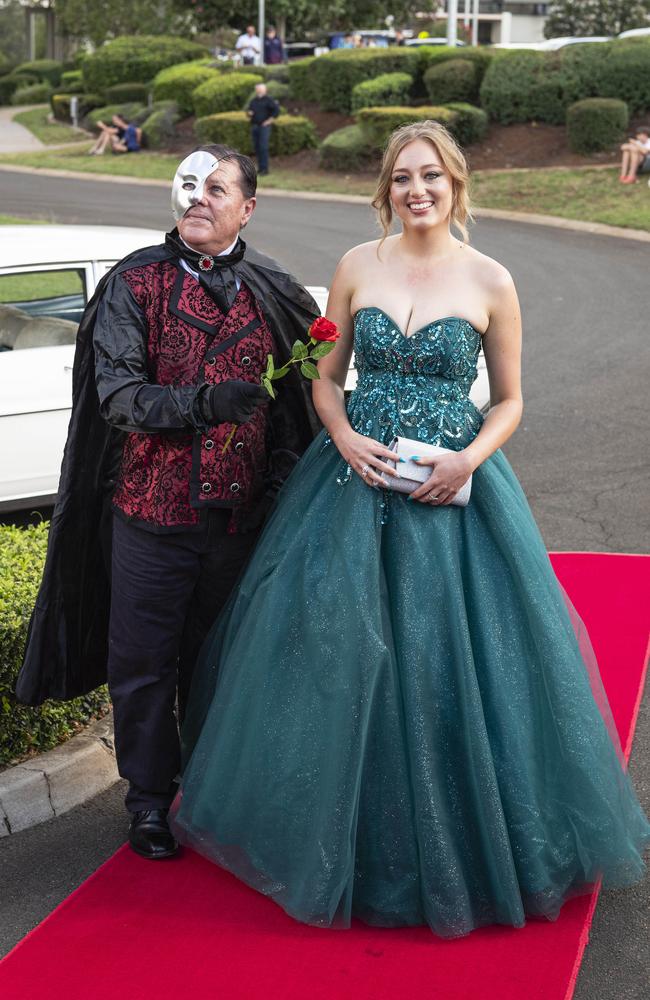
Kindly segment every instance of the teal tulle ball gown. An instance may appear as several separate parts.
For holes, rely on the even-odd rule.
[[[182,784],[170,815],[176,837],[272,898],[297,920],[323,926],[349,926],[352,916],[377,926],[427,925],[441,937],[461,936],[485,924],[523,925],[527,917],[556,918],[563,902],[602,878],[605,885],[626,886],[642,878],[645,870],[641,852],[650,842],[650,827],[625,772],[602,690],[576,637],[574,625],[523,492],[504,455],[499,450],[476,470],[468,507],[431,507],[368,486],[351,470],[323,431],[289,478],[243,577],[204,646],[197,668],[183,734],[185,760]],[[355,316],[355,348],[359,378],[347,408],[354,429],[387,443],[395,433],[461,450],[479,431],[483,419],[468,397],[480,349],[480,335],[464,318],[445,317],[406,337],[383,311],[368,307]]]

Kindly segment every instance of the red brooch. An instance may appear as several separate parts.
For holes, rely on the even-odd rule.
[[[213,269],[214,265],[214,258],[209,255],[204,255],[199,258],[198,265],[201,271],[209,271]]]

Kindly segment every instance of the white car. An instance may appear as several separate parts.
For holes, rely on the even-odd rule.
[[[47,506],[55,500],[71,405],[71,380],[77,327],[86,304],[103,275],[122,257],[140,248],[161,243],[165,234],[155,230],[104,226],[27,225],[2,227],[0,247],[0,510],[11,510],[34,505]],[[472,399],[483,411],[489,406],[489,392],[483,355],[479,360],[479,376],[472,389]],[[322,286],[308,286],[323,313],[327,307],[328,289]],[[345,389],[353,389],[357,381],[353,359]]]

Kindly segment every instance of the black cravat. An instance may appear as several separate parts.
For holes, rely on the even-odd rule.
[[[165,245],[178,257],[184,259],[191,268],[198,273],[199,281],[223,313],[227,315],[237,295],[237,285],[234,265],[243,259],[247,246],[240,237],[230,254],[214,256],[196,251],[187,246],[181,239],[176,228],[165,236]]]

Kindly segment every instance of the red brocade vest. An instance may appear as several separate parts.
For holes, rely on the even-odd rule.
[[[266,437],[268,405],[261,406],[247,423],[238,426],[225,453],[221,453],[234,424],[226,423],[209,428],[207,432],[127,433],[124,445],[121,466],[113,499],[113,505],[127,517],[159,529],[178,530],[198,524],[202,507],[235,507],[228,531],[237,531],[237,511],[254,504],[263,492],[267,458]],[[234,378],[257,383],[274,346],[272,335],[249,289],[243,283],[226,317],[194,276],[169,261],[126,270],[123,276],[145,318],[148,335],[148,363],[151,382],[164,386],[215,384]]]

